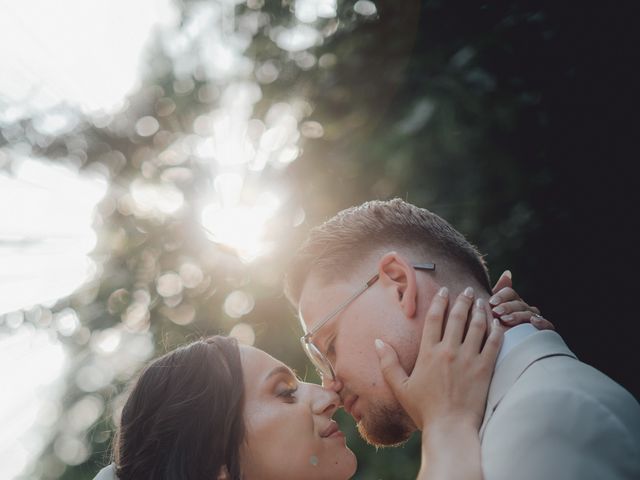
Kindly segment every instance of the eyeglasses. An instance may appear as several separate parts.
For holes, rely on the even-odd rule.
[[[329,360],[312,341],[311,337],[318,332],[321,328],[353,302],[379,279],[379,274],[375,274],[359,289],[331,312],[309,331],[306,330],[306,326],[301,316],[301,322],[303,329],[306,333],[300,340],[304,351],[320,375],[321,379],[330,378],[335,381],[335,372],[333,366]],[[412,265],[416,270],[431,271],[435,270],[435,263],[421,263]]]

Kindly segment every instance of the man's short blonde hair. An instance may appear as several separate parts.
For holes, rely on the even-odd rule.
[[[297,306],[306,279],[312,272],[327,282],[339,279],[346,279],[353,270],[375,250],[385,247],[392,249],[404,247],[416,252],[419,257],[416,261],[433,261],[437,257],[456,267],[457,271],[472,278],[490,293],[491,289],[486,264],[476,248],[446,221],[434,213],[396,198],[388,201],[371,201],[342,211],[322,224],[312,229],[308,237],[293,257],[285,279],[285,294],[292,304]]]

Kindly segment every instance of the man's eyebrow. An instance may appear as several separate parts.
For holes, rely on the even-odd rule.
[[[281,366],[276,367],[272,370],[269,373],[265,378],[265,381],[267,381],[273,377],[279,375],[284,375],[291,376],[294,378],[298,379],[298,377],[295,371],[288,367],[284,365],[279,365]]]

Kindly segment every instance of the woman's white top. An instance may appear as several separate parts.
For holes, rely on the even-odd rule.
[[[97,475],[93,480],[117,480],[117,477],[115,473],[115,466],[113,463],[100,470]]]

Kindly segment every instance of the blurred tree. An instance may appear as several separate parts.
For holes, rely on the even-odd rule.
[[[629,16],[623,7],[520,0],[489,4],[461,0],[375,1],[375,14],[356,13],[371,2],[339,2],[336,19],[318,19],[323,41],[313,48],[287,52],[278,46],[278,27],[296,24],[291,12],[296,2],[248,2],[235,8],[235,24],[250,24],[251,42],[245,54],[255,63],[250,77],[261,86],[253,117],[265,119],[274,103],[299,100],[302,156],[295,162],[247,174],[245,195],[256,195],[260,182],[271,182],[287,194],[280,212],[267,222],[268,238],[276,244],[270,254],[246,264],[224,246],[212,244],[200,227],[196,214],[201,197],[214,189],[212,171],[193,149],[199,119],[221,105],[227,78],[218,81],[205,73],[206,62],[186,75],[176,75],[176,58],[160,37],[148,60],[155,68],[142,89],[130,98],[128,108],[105,123],[87,122],[39,151],[50,158],[67,155],[79,140],[87,143],[87,162],[106,166],[113,185],[100,210],[100,253],[108,255],[101,280],[55,308],[74,307],[92,337],[69,345],[75,352],[60,426],[62,436],[77,401],[100,394],[117,414],[124,386],[145,358],[130,363],[93,392],[79,386],[75,373],[93,362],[100,333],[124,324],[123,334],[151,332],[157,355],[196,336],[229,331],[240,321],[253,327],[258,345],[316,380],[297,345],[298,327],[281,293],[281,278],[288,255],[311,228],[340,209],[369,199],[399,196],[441,214],[485,252],[494,277],[511,267],[518,291],[554,322],[578,356],[609,374],[638,396],[640,389],[635,373],[638,343],[634,335],[632,286],[638,258],[630,242],[636,230],[631,176],[636,53]],[[376,451],[359,440],[350,419],[342,417],[350,444],[361,462],[355,479],[407,479],[416,474],[419,457],[419,438],[414,438],[403,448]],[[105,461],[113,428],[110,406],[86,434],[93,453],[79,465],[62,467],[56,457],[66,444],[59,437],[42,457],[39,469],[43,478],[77,479],[90,477]],[[172,186],[157,193],[148,211],[135,204],[134,193],[152,182]],[[186,207],[180,214],[162,210],[162,199],[183,196]],[[203,2],[184,2],[183,25],[187,25]]]

